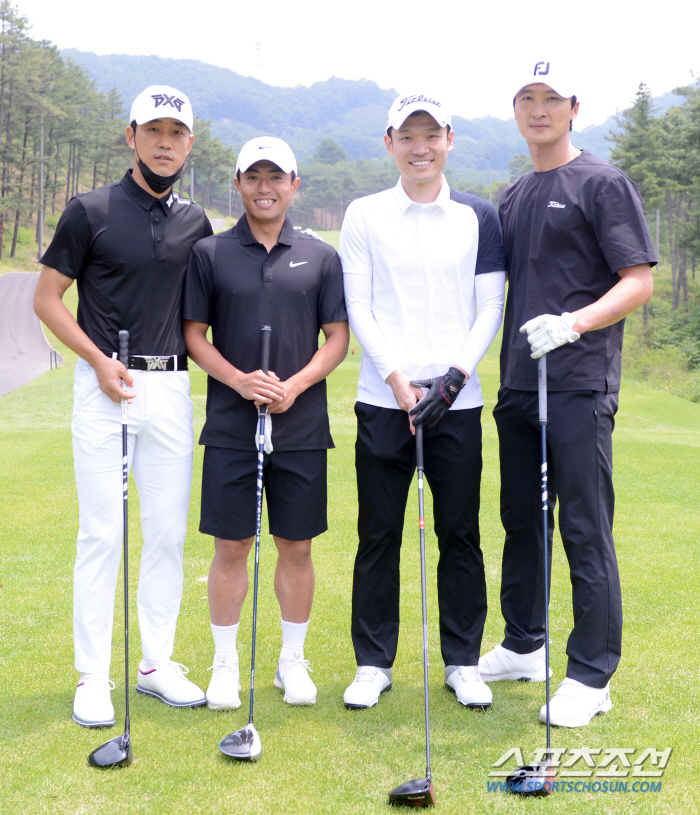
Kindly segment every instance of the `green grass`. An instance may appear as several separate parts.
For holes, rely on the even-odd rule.
[[[77,514],[70,444],[71,382],[75,356],[56,344],[67,360],[63,367],[2,398],[0,441],[4,471],[0,607],[0,810],[4,813],[174,813],[386,813],[386,793],[397,784],[424,773],[419,570],[415,491],[409,501],[402,568],[402,628],[392,690],[374,710],[347,712],[341,696],[355,669],[349,631],[352,566],[356,544],[356,503],[353,462],[355,421],[352,408],[360,357],[358,346],[329,380],[330,410],[336,448],[329,456],[330,530],[314,544],[317,590],[307,647],[319,693],[313,709],[294,709],[284,704],[272,681],[280,640],[279,615],[272,584],[274,545],[266,534],[262,542],[256,716],[263,743],[262,762],[237,766],[219,756],[218,740],[247,721],[246,702],[238,712],[174,710],[131,691],[135,762],[128,770],[100,772],[86,766],[87,753],[121,730],[123,713],[122,613],[118,588],[113,668],[117,725],[113,730],[84,731],[69,720],[76,677],[72,666],[71,597]],[[698,486],[700,482],[700,406],[638,385],[625,385],[615,434],[616,534],[625,606],[623,659],[612,685],[613,710],[580,730],[553,730],[554,746],[674,748],[660,793],[563,793],[547,799],[523,800],[485,791],[489,768],[509,747],[521,747],[527,760],[546,740],[537,718],[545,687],[505,683],[494,684],[494,707],[484,715],[462,709],[443,687],[436,610],[436,543],[428,534],[430,673],[433,764],[439,811],[446,813],[698,813],[700,694],[698,688],[697,627],[700,611],[697,588]],[[198,446],[185,560],[185,588],[174,657],[190,666],[191,678],[205,688],[212,656],[205,579],[212,554],[211,540],[197,532],[202,448]],[[497,349],[492,349],[480,369],[485,394],[483,495],[481,521],[490,605],[483,650],[500,641],[503,625],[498,604],[502,534],[498,514],[497,438],[491,413],[497,392]],[[566,636],[572,624],[569,577],[560,543],[555,544],[551,620],[554,684],[564,676]],[[140,655],[135,603],[140,545],[138,493],[130,491],[132,678]],[[239,640],[245,700],[249,654],[251,602],[245,604]],[[192,372],[196,425],[202,425],[205,406],[205,375]],[[74,286],[67,299],[74,308]]]

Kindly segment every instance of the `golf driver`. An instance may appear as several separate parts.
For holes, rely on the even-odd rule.
[[[129,645],[128,622],[128,468],[127,399],[121,399],[122,440],[123,508],[124,603],[125,649],[125,731],[123,735],[113,738],[94,750],[88,757],[89,764],[96,767],[104,768],[130,765],[132,761],[132,747],[130,733],[129,698]],[[126,368],[128,361],[128,348],[129,332],[122,329],[119,333],[119,359]]]
[[[545,759],[517,769],[506,779],[507,789],[512,793],[525,796],[545,796],[551,794],[552,789],[550,768],[551,764],[550,690],[549,615],[549,564],[548,541],[548,505],[547,450],[547,371],[545,354],[538,360],[538,397],[539,419],[541,430],[541,483],[543,522],[544,584],[545,606],[545,645],[546,737],[547,746]]]
[[[252,640],[249,721],[246,726],[224,737],[219,744],[220,751],[226,756],[243,761],[258,761],[262,753],[262,747],[259,735],[253,723],[254,681],[256,641],[257,606],[262,503],[263,495],[263,474],[265,431],[265,420],[267,412],[267,404],[262,404],[258,409],[259,425],[258,448],[257,494],[253,607]],[[262,327],[262,355],[261,370],[267,375],[269,366],[270,340],[271,327],[266,325]]]
[[[389,804],[396,805],[419,806],[434,806],[436,802],[431,773],[428,674],[427,604],[426,597],[425,534],[424,507],[424,485],[423,426],[419,425],[415,427],[416,457],[418,481],[420,550],[423,634],[424,701],[425,705],[426,769],[426,778],[410,780],[389,792]]]

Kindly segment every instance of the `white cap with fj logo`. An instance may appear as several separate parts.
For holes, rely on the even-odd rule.
[[[284,173],[294,173],[298,175],[297,165],[294,153],[286,142],[275,137],[261,136],[250,140],[243,145],[238,156],[236,167],[236,172],[245,172],[258,161],[266,160],[272,162]]]
[[[525,87],[536,84],[545,84],[558,94],[564,98],[569,98],[575,95],[575,84],[566,71],[562,70],[560,62],[553,63],[545,60],[536,62],[529,72],[529,76],[517,86],[516,95]]]
[[[181,121],[193,133],[194,118],[191,103],[186,95],[173,87],[162,85],[154,85],[148,87],[137,96],[132,105],[129,118],[129,123],[135,121],[138,126],[154,120],[164,118],[171,118]]]
[[[388,134],[390,128],[399,128],[411,114],[419,111],[426,112],[434,118],[440,127],[451,126],[451,117],[443,102],[435,97],[425,94],[400,95],[392,105],[388,113],[386,129]]]

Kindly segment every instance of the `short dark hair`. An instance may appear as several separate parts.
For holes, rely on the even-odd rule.
[[[292,171],[291,174],[291,182],[293,183],[295,180],[297,176],[296,172]],[[239,182],[240,182],[241,172],[242,171],[238,170],[236,172],[236,177]],[[280,167],[280,171],[282,171]]]
[[[131,128],[135,133],[137,126],[136,120],[131,120],[130,125]],[[189,131],[189,129],[183,122],[184,127]]]
[[[413,117],[422,113],[427,113],[431,115],[428,111],[416,110],[407,117],[405,121]],[[392,133],[394,128],[390,126],[387,130],[386,136],[387,134],[393,142]],[[447,130],[447,134],[449,134],[451,128],[450,128],[450,124],[446,125]]]
[[[571,98],[571,109],[573,109],[577,102],[577,98],[574,94]],[[573,120],[571,120],[570,123],[569,127],[569,131],[572,131],[573,127]],[[515,95],[513,99],[513,106],[515,109],[516,97],[517,99],[517,94]]]

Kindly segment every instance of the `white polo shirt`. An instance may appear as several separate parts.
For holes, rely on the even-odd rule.
[[[363,350],[357,400],[371,405],[399,409],[386,378],[397,368],[414,380],[444,375],[453,364],[465,369],[470,376],[451,409],[464,409],[484,405],[476,367],[496,334],[502,319],[507,261],[497,212],[491,204],[476,196],[450,190],[445,178],[437,200],[426,205],[413,202],[404,191],[400,178],[395,188],[356,200],[348,207],[342,227],[339,252],[343,267],[345,295],[350,324]]]

